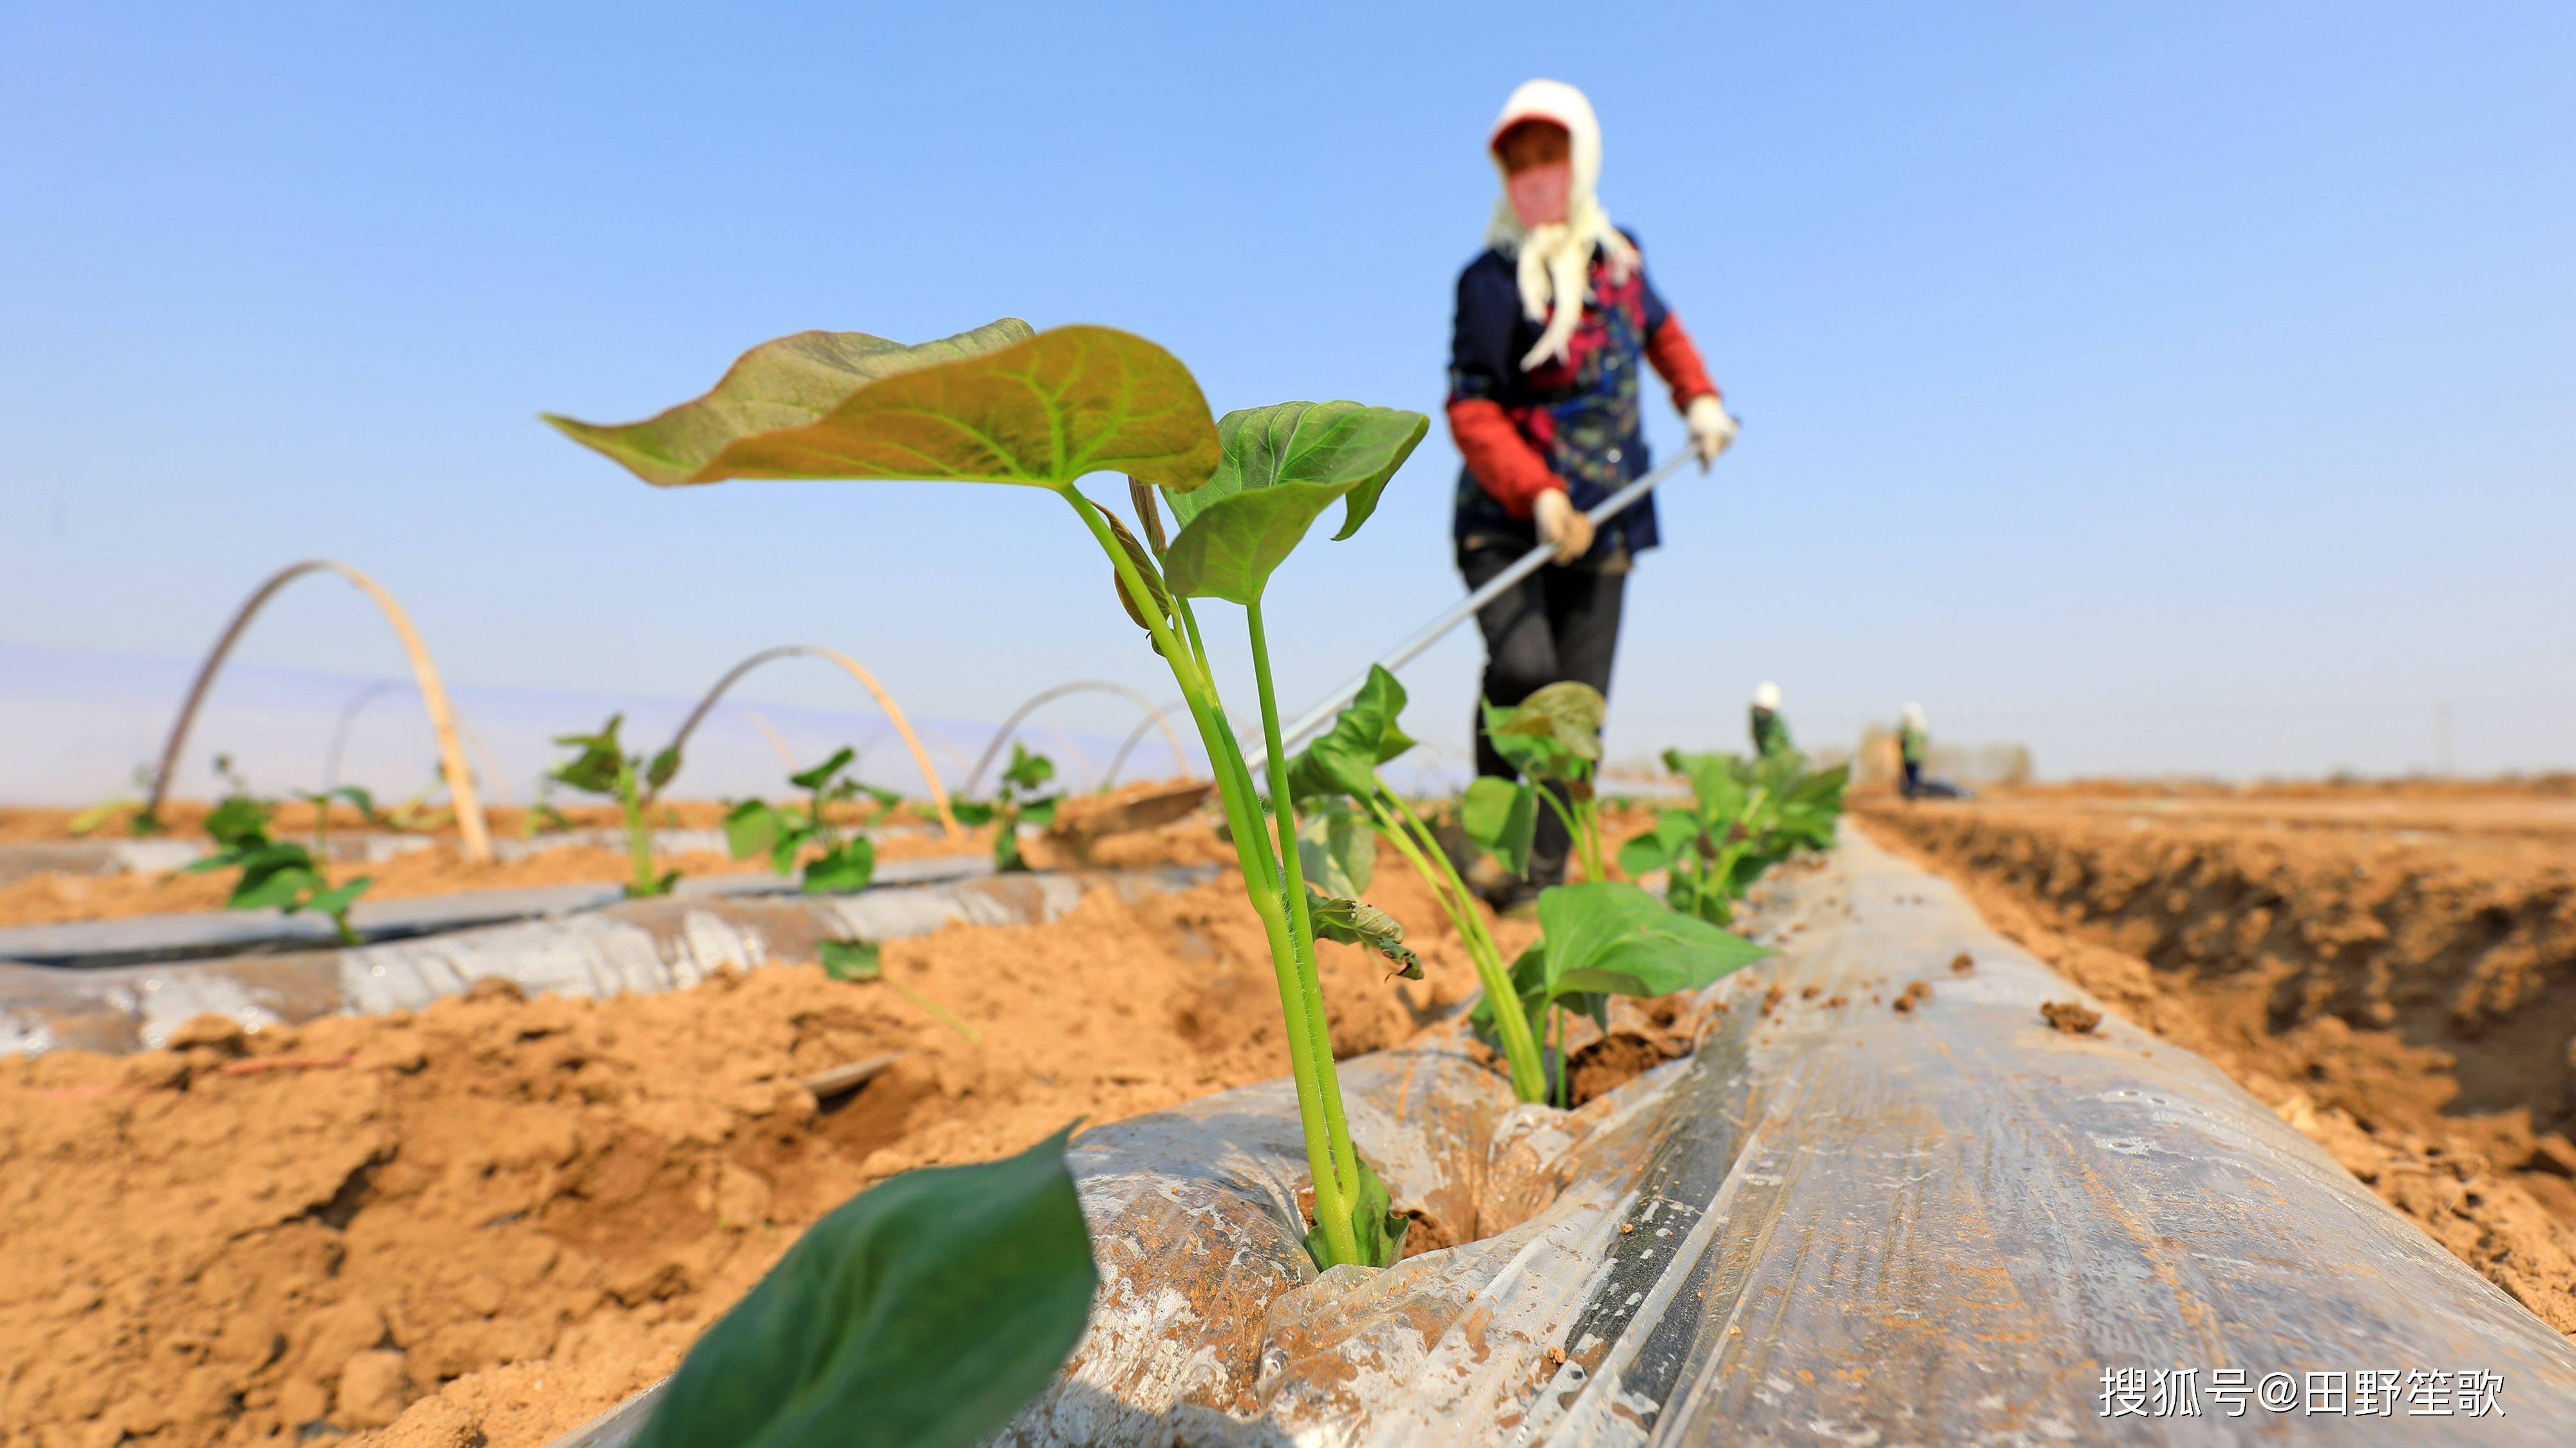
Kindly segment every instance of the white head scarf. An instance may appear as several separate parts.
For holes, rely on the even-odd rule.
[[[1605,251],[1614,281],[1624,283],[1638,262],[1636,250],[1612,224],[1595,195],[1601,163],[1600,127],[1588,99],[1577,88],[1559,81],[1534,78],[1513,91],[1489,133],[1488,150],[1513,125],[1534,119],[1562,125],[1570,137],[1570,180],[1566,221],[1525,229],[1511,205],[1507,185],[1486,232],[1488,245],[1517,261],[1517,281],[1527,318],[1547,323],[1537,343],[1520,362],[1525,371],[1566,356],[1589,294],[1588,273],[1596,248]],[[1499,174],[1502,158],[1493,156]]]
[[[1754,707],[1777,711],[1781,704],[1781,692],[1776,682],[1763,682],[1755,690],[1751,701]]]

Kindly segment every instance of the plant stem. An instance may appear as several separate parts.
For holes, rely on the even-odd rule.
[[[1199,648],[1196,625],[1178,598],[1174,607],[1190,629],[1187,646],[1149,604],[1154,595],[1132,557],[1119,545],[1095,506],[1075,488],[1059,490],[1082,520],[1147,620],[1147,628],[1189,706],[1218,783],[1221,803],[1245,878],[1246,893],[1262,924],[1273,962],[1300,1109],[1300,1122],[1316,1197],[1316,1219],[1325,1239],[1327,1265],[1362,1263],[1350,1212],[1357,1186],[1356,1156],[1341,1118],[1338,1083],[1329,1049],[1317,1052],[1314,1016],[1307,988],[1312,956],[1301,958],[1290,925],[1280,874],[1252,781]]]
[[[1365,802],[1382,837],[1389,839],[1432,888],[1463,937],[1487,997],[1517,1098],[1526,1102],[1542,1102],[1547,1091],[1543,1059],[1495,941],[1477,908],[1475,898],[1426,824],[1380,780],[1377,798]],[[1407,836],[1406,826],[1419,835],[1419,842]]]
[[[1328,1017],[1321,993],[1309,902],[1298,845],[1288,759],[1282,740],[1261,604],[1257,598],[1247,608],[1247,621],[1277,834],[1276,839],[1292,945],[1296,953],[1314,1059],[1321,1064],[1320,1077],[1328,1138],[1335,1145],[1335,1163],[1346,1195],[1356,1198],[1361,1180],[1352,1154],[1330,1042]]]
[[[1579,851],[1583,849],[1584,833],[1579,816],[1543,781],[1534,781],[1531,787],[1541,799],[1545,801],[1567,828],[1572,846]],[[1588,855],[1584,862],[1588,871],[1590,864]]]
[[[1600,814],[1597,802],[1585,801],[1577,804],[1577,814],[1584,824],[1579,837],[1586,852],[1585,865],[1587,879],[1597,883],[1608,879],[1600,834]]]
[[[658,880],[653,871],[652,842],[646,823],[636,775],[631,762],[621,759],[616,781],[627,837],[632,882],[628,889],[629,895],[636,898],[649,897],[657,893]]]

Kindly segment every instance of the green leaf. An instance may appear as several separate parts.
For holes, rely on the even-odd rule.
[[[1579,681],[1565,681],[1540,687],[1511,709],[1499,727],[1488,732],[1507,738],[1545,739],[1584,762],[1597,761],[1601,756],[1600,732],[1606,713],[1606,701],[1599,691]]]
[[[1744,762],[1735,755],[1723,753],[1688,753],[1669,749],[1664,756],[1665,765],[1688,778],[1704,824],[1721,826],[1736,819],[1744,809],[1748,793],[1746,780],[1739,775]]]
[[[1416,743],[1397,723],[1408,696],[1398,680],[1385,668],[1373,664],[1358,693],[1336,718],[1331,729],[1319,737],[1290,763],[1291,793],[1299,796],[1341,794],[1357,799],[1374,798],[1377,788],[1376,767],[1410,750]]]
[[[1376,836],[1367,817],[1344,800],[1320,801],[1297,816],[1297,838],[1301,868],[1305,879],[1328,896],[1355,897],[1367,889],[1373,878],[1376,858]]]
[[[800,789],[811,792],[820,790],[855,759],[855,750],[846,746],[839,749],[821,764],[790,776],[790,782]]]
[[[1481,776],[1469,784],[1461,801],[1460,824],[1470,840],[1497,860],[1515,878],[1526,874],[1534,839],[1539,805],[1534,788],[1514,781]]]
[[[1033,335],[1025,323],[1009,319],[937,342],[908,346],[857,333],[803,333],[762,345],[743,356],[711,392],[641,423],[604,427],[547,414],[546,421],[659,486],[725,479],[921,479],[1029,484],[1061,489],[1093,471],[1121,471],[1162,486],[1190,490],[1205,481],[1219,458],[1215,426],[1196,380],[1172,354],[1144,339],[1100,326],[1070,326]]]
[[[370,877],[361,877],[335,888],[318,891],[298,907],[336,917],[348,910],[374,883]]]
[[[1701,821],[1691,813],[1678,810],[1666,810],[1659,813],[1655,829],[1625,842],[1616,857],[1622,871],[1634,877],[1669,868],[1679,854],[1698,839]]]
[[[598,734],[557,736],[553,741],[556,745],[579,750],[574,759],[550,772],[548,778],[585,792],[605,795],[616,794],[619,775],[626,765],[618,737],[623,713],[612,715]]]
[[[763,800],[747,799],[733,806],[724,817],[723,825],[728,851],[733,859],[742,860],[773,851],[786,827],[786,820],[775,807]]]
[[[309,890],[320,887],[321,880],[304,845],[284,841],[247,848],[240,853],[241,874],[227,900],[226,908],[239,909],[286,907]]]
[[[1309,911],[1316,936],[1326,940],[1373,950],[1398,967],[1397,973],[1408,979],[1422,980],[1423,973],[1418,955],[1402,944],[1404,931],[1401,923],[1380,909],[1358,900],[1315,895],[1309,899]]]
[[[1376,1268],[1391,1267],[1403,1261],[1403,1244],[1411,1219],[1393,1211],[1389,1192],[1365,1160],[1354,1156],[1360,1187],[1350,1206],[1350,1219],[1362,1260],[1358,1265]],[[1305,1247],[1320,1268],[1331,1265],[1325,1232],[1319,1223],[1306,1236]]]
[[[898,790],[860,783],[858,787],[860,791],[866,794],[883,810],[889,810],[903,802],[905,796]]]
[[[821,942],[818,951],[820,964],[831,979],[845,981],[865,981],[877,979],[882,974],[880,946],[873,942],[857,940],[833,940]]]
[[[1772,952],[1703,920],[1678,913],[1631,883],[1601,882],[1553,887],[1540,893],[1538,912],[1546,944],[1548,996],[1558,998],[1585,991],[1647,997],[1700,988]]]
[[[771,867],[776,874],[783,876],[795,873],[798,858],[808,840],[814,837],[816,831],[809,825],[783,823],[769,850]],[[782,822],[787,818],[782,814]]]
[[[993,821],[997,807],[989,802],[968,801],[951,797],[951,813],[958,823],[967,827],[980,827]]]
[[[1167,582],[1175,592],[1248,604],[1257,601],[1270,574],[1302,540],[1316,516],[1337,499],[1345,503],[1344,520],[1335,540],[1351,537],[1373,512],[1384,487],[1428,431],[1424,414],[1346,402],[1292,403],[1229,413],[1217,425],[1223,457],[1203,487],[1169,496],[1180,529],[1165,556]]]
[[[1043,830],[1054,823],[1061,800],[1061,796],[1050,796],[1025,802],[1019,807],[1018,818],[1021,823]]]
[[[707,1331],[684,1360],[635,1443],[645,1448],[968,1448],[1002,1428],[1052,1380],[1083,1334],[1097,1280],[1088,1233],[1063,1156],[1070,1126],[1024,1154],[989,1164],[908,1171],[861,1194],[818,1221],[745,1299]]]
[[[866,889],[871,882],[875,860],[875,848],[870,840],[859,838],[845,841],[807,864],[804,869],[801,888],[806,893],[845,893]]]
[[[1015,741],[1012,747],[1012,758],[1002,777],[1003,783],[1025,790],[1036,788],[1053,778],[1056,771],[1052,760],[1043,754],[1031,752]]]
[[[217,843],[228,847],[263,843],[267,840],[271,817],[270,807],[258,799],[245,795],[235,794],[225,798],[208,815],[204,823],[205,832]]]
[[[678,750],[666,748],[653,756],[646,769],[645,782],[648,789],[658,791],[675,776],[682,763]]]

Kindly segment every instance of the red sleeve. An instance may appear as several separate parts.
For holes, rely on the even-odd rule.
[[[1719,396],[1719,390],[1710,379],[1698,350],[1675,314],[1667,313],[1664,323],[1649,338],[1646,348],[1648,359],[1669,387],[1676,410],[1686,411],[1691,401],[1700,396]]]
[[[1490,399],[1454,399],[1446,405],[1455,444],[1479,485],[1503,505],[1510,517],[1522,520],[1530,518],[1539,493],[1565,488],[1515,426],[1501,405]]]

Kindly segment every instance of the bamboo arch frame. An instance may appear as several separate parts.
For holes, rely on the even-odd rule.
[[[987,769],[1020,724],[1039,707],[1059,697],[1084,692],[1113,694],[1135,704],[1146,714],[1146,722],[1160,729],[1185,774],[1189,767],[1189,759],[1163,711],[1145,695],[1127,686],[1107,681],[1075,681],[1048,688],[1021,704],[1001,725],[971,771],[964,789],[971,795]]]
[[[335,573],[365,593],[382,612],[404,649],[439,746],[441,767],[456,814],[464,856],[479,864],[491,860],[490,836],[476,786],[457,733],[452,710],[435,663],[404,610],[388,591],[361,570],[335,560],[311,559],[287,566],[262,583],[238,610],[199,669],[168,736],[145,807],[146,814],[157,813],[168,791],[196,714],[237,640],[262,607],[291,581],[314,572]]]
[[[948,793],[921,743],[898,704],[863,666],[842,651],[823,646],[798,644],[770,648],[750,656],[724,674],[691,711],[666,749],[679,753],[698,724],[736,681],[759,665],[781,657],[798,656],[818,658],[839,666],[867,689],[898,732],[924,778],[944,830],[952,839],[961,833],[951,810]]]

